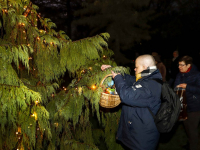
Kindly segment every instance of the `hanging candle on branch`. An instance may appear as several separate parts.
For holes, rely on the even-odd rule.
[[[28,6],[24,6],[24,9],[25,11],[23,15],[26,17],[28,16],[28,15],[31,11],[32,2],[30,2]]]

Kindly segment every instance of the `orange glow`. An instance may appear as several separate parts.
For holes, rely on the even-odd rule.
[[[92,85],[91,89],[92,88],[94,90],[98,87],[94,86],[96,85]]]
[[[35,111],[31,116],[36,118],[34,119],[37,120],[37,115]]]

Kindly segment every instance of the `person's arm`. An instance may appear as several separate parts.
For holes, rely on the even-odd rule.
[[[136,80],[135,76],[132,76],[124,73],[124,74],[123,78],[127,85],[128,84],[130,86],[134,85],[133,84]],[[112,75],[113,79],[114,79],[116,75],[122,75],[120,73],[116,73],[113,71],[111,71],[111,72],[113,76]]]
[[[135,88],[137,87],[127,85],[122,76],[120,75],[116,75],[114,79],[115,83],[116,89],[119,95],[122,102],[123,103],[124,103],[131,106],[144,107],[149,107],[154,100],[155,100],[152,96],[150,89],[144,85],[140,85],[143,87],[139,88]]]
[[[166,74],[166,68],[163,63],[162,65],[159,69],[160,72],[162,76],[163,80],[165,80]]]
[[[195,81],[195,83],[191,84],[187,84],[186,89],[186,91],[193,93],[200,93],[200,74],[199,72]]]
[[[127,74],[124,74],[123,78],[125,79],[126,84],[132,86],[135,81],[136,83],[136,78],[137,77],[133,76]]]

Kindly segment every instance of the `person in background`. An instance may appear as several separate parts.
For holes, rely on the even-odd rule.
[[[192,61],[193,61],[192,57],[188,56],[183,56],[179,61],[178,67],[180,71],[177,75],[175,81],[174,87],[177,88],[181,88],[185,89],[186,93],[187,108],[187,112],[188,118],[187,120],[183,122],[189,139],[189,149],[192,150],[199,150],[198,145],[198,126],[200,122],[200,73],[193,65]]]
[[[162,76],[162,80],[165,81],[166,81],[166,68],[164,64],[163,65],[163,61],[162,63],[159,55],[154,55],[156,56],[152,56],[154,57],[157,68],[160,72]]]
[[[155,150],[159,140],[160,134],[155,124],[154,119],[150,113],[149,108],[155,115],[160,107],[161,101],[160,97],[161,95],[161,84],[152,79],[162,79],[161,75],[155,64],[155,61],[152,55],[141,55],[136,59],[135,66],[135,76],[131,76],[126,74],[123,77],[121,74],[117,74],[112,71],[113,78],[115,83],[116,90],[120,97],[122,104],[122,108],[121,115],[116,138],[124,144],[128,148],[132,150]],[[101,68],[103,70],[112,66],[108,65],[102,65]]]
[[[156,52],[152,52],[152,56],[158,56],[158,53]]]
[[[176,77],[176,76],[179,72],[179,70],[177,66],[178,65],[179,57],[179,52],[178,51],[174,51],[173,54],[173,56],[171,64],[170,71],[169,69],[170,78],[168,82],[171,87],[173,87],[174,81]]]

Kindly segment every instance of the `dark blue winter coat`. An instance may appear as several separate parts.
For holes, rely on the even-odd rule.
[[[118,130],[116,138],[129,148],[135,150],[155,150],[160,135],[157,129],[152,116],[148,109],[149,107],[155,115],[160,107],[161,102],[160,98],[161,92],[161,84],[153,80],[149,79],[154,78],[162,79],[161,75],[157,69],[151,74],[136,81],[134,76],[126,75],[123,77],[122,75],[118,75],[114,78],[116,89],[119,95],[122,102],[122,110]]]
[[[200,111],[200,72],[195,69],[195,67],[192,67],[190,71],[187,73],[178,73],[176,77],[175,84],[174,82],[174,87],[182,83],[186,83],[187,84],[186,89],[186,95],[187,107],[187,111],[189,112],[193,112]]]

